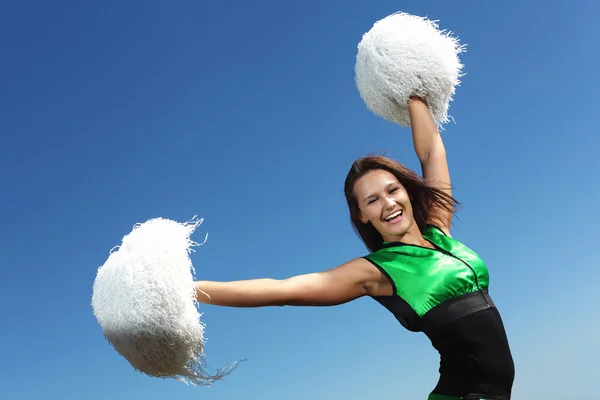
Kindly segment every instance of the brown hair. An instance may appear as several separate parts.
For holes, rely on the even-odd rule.
[[[381,235],[373,225],[369,223],[365,224],[360,221],[360,209],[354,191],[354,186],[357,181],[368,172],[372,170],[384,170],[393,174],[404,187],[409,195],[413,211],[413,217],[422,233],[428,224],[435,225],[440,220],[435,210],[446,210],[454,213],[459,203],[451,196],[440,189],[427,184],[424,179],[414,172],[388,157],[375,155],[358,158],[353,164],[345,180],[344,190],[350,213],[351,222],[355,231],[360,237],[370,252],[376,251],[382,247],[383,239]]]

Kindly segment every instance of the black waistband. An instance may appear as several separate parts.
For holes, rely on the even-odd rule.
[[[487,288],[479,291],[467,294],[447,301],[435,307],[426,313],[422,318],[422,331],[427,334],[433,333],[447,324],[475,312],[490,308],[495,307],[494,303],[488,293]]]

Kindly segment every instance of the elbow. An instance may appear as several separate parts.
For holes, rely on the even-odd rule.
[[[289,277],[288,279],[280,280],[276,282],[276,289],[270,299],[269,304],[271,306],[280,307],[291,306],[296,305],[297,301],[296,297],[294,295],[293,287],[293,283]]]
[[[293,301],[291,298],[287,297],[278,297],[271,300],[268,305],[270,306],[279,307],[283,307],[293,305]]]
[[[445,147],[441,146],[434,146],[428,148],[425,150],[418,152],[417,156],[419,160],[422,165],[427,163],[431,160],[438,159],[440,158],[445,159],[446,155]]]
[[[421,164],[421,165],[425,165],[428,161],[430,159],[431,151],[429,150],[425,150],[427,151],[422,151],[417,153],[417,156]]]

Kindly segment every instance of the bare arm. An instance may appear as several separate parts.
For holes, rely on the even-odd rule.
[[[228,282],[220,282],[200,281],[196,282],[196,295],[198,302],[223,306],[242,307],[281,306],[287,305],[296,306],[328,306],[342,304],[363,296],[380,294],[387,282],[381,273],[371,264],[367,261],[359,258],[327,271],[297,276],[282,280],[268,279],[262,279]]]
[[[409,102],[409,113],[411,120],[412,133],[415,151],[421,164],[423,177],[428,183],[444,191],[449,195],[452,195],[450,177],[445,148],[443,142],[432,117],[425,102],[418,98],[413,97]],[[452,212],[447,210],[436,210],[438,215],[441,220],[439,227],[449,235],[452,217]]]

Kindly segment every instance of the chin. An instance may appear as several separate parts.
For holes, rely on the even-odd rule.
[[[384,237],[389,237],[395,239],[391,241],[400,241],[404,235],[408,233],[410,229],[410,225],[406,226],[405,224],[401,224],[401,226],[395,227],[391,229],[389,228],[391,227],[384,227],[387,228],[382,230],[383,234],[381,235]]]

